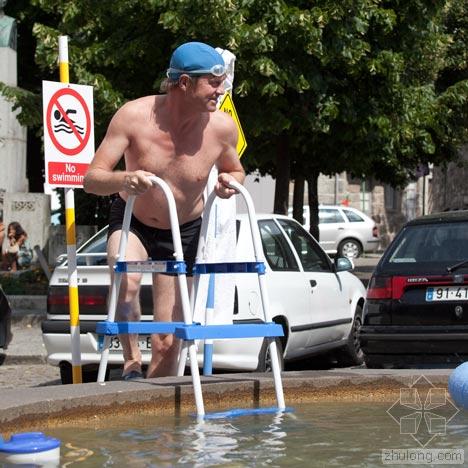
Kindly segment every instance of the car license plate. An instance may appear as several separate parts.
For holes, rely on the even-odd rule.
[[[441,287],[435,288],[431,287],[426,289],[426,302],[441,301],[455,301],[468,300],[468,286],[451,286],[449,287]]]
[[[149,335],[147,336],[140,336],[139,339],[139,346],[140,350],[151,350],[151,336]],[[118,336],[112,336],[110,341],[109,350],[114,351],[121,351],[123,350],[121,341],[120,340]]]

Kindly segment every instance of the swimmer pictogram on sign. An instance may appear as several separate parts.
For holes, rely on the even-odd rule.
[[[46,184],[55,187],[82,187],[83,178],[88,166],[94,155],[93,91],[91,86],[87,86],[43,81],[44,144],[45,155]]]
[[[53,129],[55,133],[64,132],[69,134],[73,133],[73,129],[68,123],[67,118],[66,120],[58,109],[54,113],[54,118],[56,119],[57,123],[53,125]],[[84,128],[79,126],[76,122],[70,119],[71,123],[72,123],[79,134],[84,135]],[[76,114],[78,110],[74,109],[68,109],[65,111],[68,117],[71,114]]]
[[[64,154],[69,156],[73,156],[81,152],[87,144],[91,129],[90,113],[86,103],[81,95],[71,88],[65,88],[59,90],[54,94],[49,102],[47,113],[47,129],[52,142],[57,149]],[[69,114],[73,114],[73,119]]]

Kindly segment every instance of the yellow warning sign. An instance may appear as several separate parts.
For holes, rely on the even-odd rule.
[[[231,95],[228,93],[226,93],[219,107],[219,109],[229,114],[234,120],[236,124],[238,129],[238,133],[237,150],[239,157],[240,158],[244,152],[247,146],[247,144],[235,107]]]

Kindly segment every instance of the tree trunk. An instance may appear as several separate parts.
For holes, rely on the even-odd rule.
[[[319,242],[319,232],[318,203],[318,180],[319,172],[311,172],[307,178],[308,186],[309,207],[310,217],[310,232],[315,239]]]
[[[304,224],[305,220],[304,219],[303,211],[304,195],[304,190],[305,180],[303,175],[297,175],[294,182],[293,203],[293,216],[300,224]]]
[[[276,177],[275,190],[274,213],[287,215],[289,199],[290,166],[289,143],[287,134],[282,133],[278,138],[276,142],[277,153],[276,154]]]

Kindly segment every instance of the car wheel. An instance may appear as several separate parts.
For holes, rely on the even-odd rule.
[[[82,366],[82,383],[96,382],[98,373],[98,367],[92,364]],[[61,381],[63,385],[69,384],[73,384],[72,365],[68,362],[62,362],[59,364]],[[105,378],[105,380],[109,380],[109,368],[107,368]]]
[[[272,372],[271,358],[268,345],[270,340],[264,339],[259,355],[258,366],[256,370],[258,372]],[[275,340],[278,353],[279,367],[282,372],[284,368],[283,346],[280,338],[276,337]]]
[[[352,327],[349,334],[346,346],[338,351],[336,358],[337,358],[339,364],[343,366],[356,366],[361,365],[364,361],[364,354],[360,346],[359,333],[362,323],[362,306],[357,305]]]
[[[339,257],[344,257],[352,259],[357,258],[362,254],[362,247],[359,241],[352,239],[344,239],[339,245],[338,249],[338,253]]]

